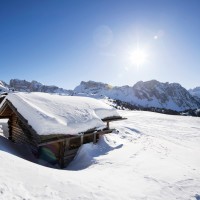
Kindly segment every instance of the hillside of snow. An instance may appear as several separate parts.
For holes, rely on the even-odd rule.
[[[83,200],[114,200],[145,200],[200,200],[200,194],[200,118],[173,116],[141,111],[119,111],[121,116],[129,118],[124,121],[113,122],[111,128],[115,127],[118,131],[102,136],[97,144],[86,144],[81,147],[77,156],[71,164],[64,170],[59,170],[41,166],[20,158],[20,155],[11,152],[11,147],[5,145],[4,138],[0,137],[0,200],[7,200]],[[6,128],[5,120],[0,120],[0,131],[1,135]]]

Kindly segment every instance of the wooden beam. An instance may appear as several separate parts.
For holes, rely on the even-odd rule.
[[[102,121],[107,122],[118,121],[122,120],[126,120],[128,118],[124,118],[120,117],[122,118],[110,118],[102,119]]]
[[[54,141],[43,142],[37,145],[38,147],[50,144],[57,142],[56,143],[64,141],[68,139],[69,138],[61,138],[63,139],[52,140]]]
[[[65,141],[61,142],[59,142],[59,149],[60,147],[59,151],[60,149],[59,154],[59,163],[61,168],[64,168],[64,160],[65,146]]]
[[[37,145],[38,147],[43,146],[54,143],[65,141],[69,139],[81,138],[80,137],[82,136],[80,135],[76,136],[73,136],[69,138],[68,136],[68,138],[64,138],[56,140],[45,142],[41,143]],[[115,129],[106,129],[108,130],[97,131],[96,134],[101,135],[109,133],[110,133]],[[83,134],[83,137],[87,136],[92,135],[95,133],[93,132],[94,133]]]
[[[83,140],[84,136],[83,133],[80,137],[81,141],[81,146],[83,144]]]
[[[95,131],[93,141],[94,145],[97,141],[97,136],[96,138],[97,135]]]
[[[0,119],[9,119],[11,117],[9,116],[0,116]]]
[[[65,141],[65,152],[69,150],[70,140],[70,138],[67,138]]]
[[[109,126],[109,121],[106,121],[107,125],[107,129],[111,128]]]

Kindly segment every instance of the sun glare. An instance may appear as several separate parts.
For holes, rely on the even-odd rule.
[[[130,59],[132,63],[138,66],[140,66],[146,62],[147,58],[147,54],[144,50],[138,49],[136,50],[131,53],[130,54]]]

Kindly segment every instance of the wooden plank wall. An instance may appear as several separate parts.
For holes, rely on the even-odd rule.
[[[40,142],[39,137],[35,136],[29,132],[29,131],[23,124],[15,114],[13,114],[11,118],[10,118],[8,123],[9,127],[10,138],[13,142],[23,144],[28,144],[35,155],[36,154],[37,154],[38,149],[37,144]]]

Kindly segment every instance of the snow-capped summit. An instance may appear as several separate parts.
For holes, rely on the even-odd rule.
[[[91,81],[87,81],[89,82],[82,81],[80,85],[75,88],[74,91],[77,93],[92,93],[94,94],[105,91],[112,89],[112,86],[111,85],[99,82]]]
[[[12,79],[10,81],[10,85],[7,85],[3,82],[1,82],[0,87],[3,92],[5,92],[5,88],[11,88],[16,91],[31,92],[35,92],[56,93],[68,95],[87,96],[98,98],[106,97],[125,102],[141,108],[151,108],[151,107],[163,109],[168,109],[178,111],[183,111],[191,109],[195,109],[200,108],[200,87],[188,91],[179,84],[177,83],[163,83],[156,80],[152,80],[144,82],[142,81],[137,82],[135,85],[131,86],[126,85],[118,87],[116,86],[112,86],[108,84],[100,82],[90,81],[87,82],[83,81],[73,90],[68,90],[54,86],[47,86],[35,81],[30,82],[25,80]]]
[[[199,98],[200,98],[200,87],[195,87],[197,88],[191,89],[189,90],[190,94]]]
[[[200,102],[195,98],[184,88],[180,84],[176,83],[162,83],[156,80],[146,81],[147,82],[140,81],[136,83],[133,87],[127,86],[117,87],[113,87],[107,84],[94,82],[94,81],[83,82],[73,90],[77,93],[82,93],[100,95],[106,96],[110,98],[119,100],[130,103],[134,105],[145,107],[152,107],[169,109],[179,111],[190,109],[195,109],[200,107]]]
[[[163,83],[153,80],[152,81],[142,82],[141,81],[139,85],[136,83],[133,87],[134,92],[136,97],[144,102],[146,102],[142,105],[146,105],[151,106],[169,109],[175,110],[179,111],[189,109],[194,109],[200,106],[200,102],[199,102],[184,88],[179,84],[177,83]]]
[[[9,91],[9,89],[2,80],[1,82],[0,80],[0,94],[4,93]]]

